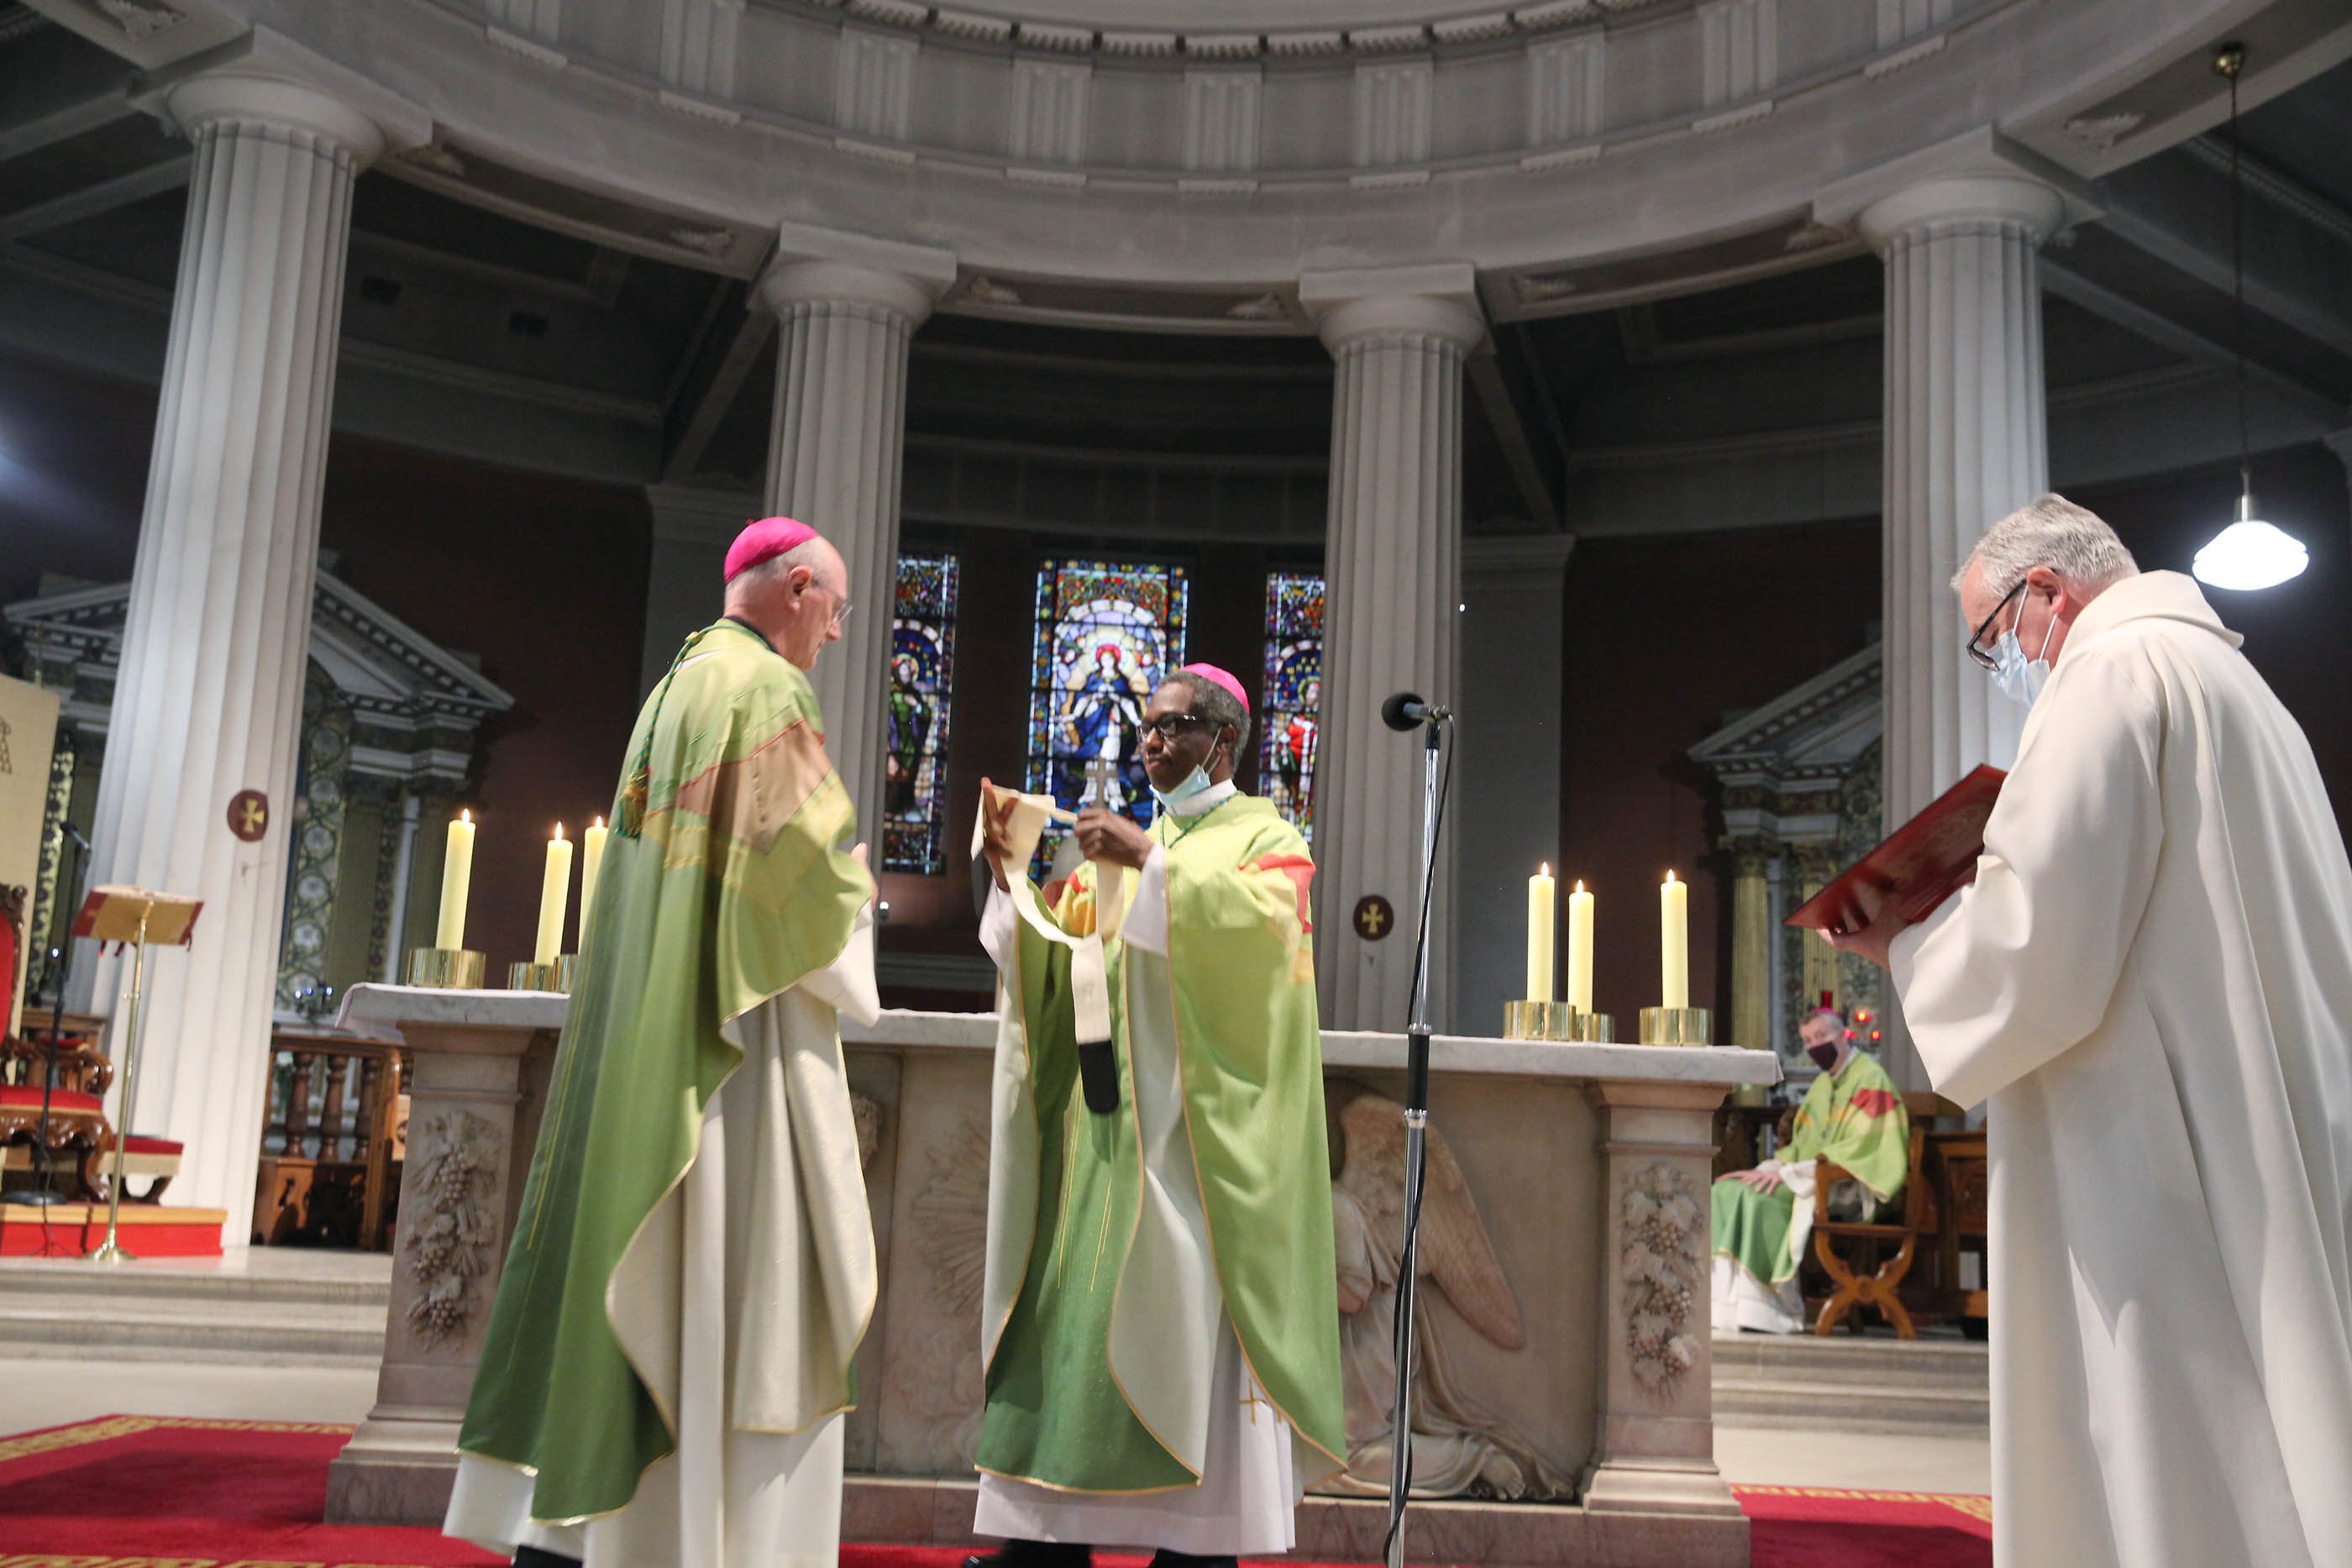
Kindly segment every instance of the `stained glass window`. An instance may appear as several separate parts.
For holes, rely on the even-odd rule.
[[[898,568],[892,643],[884,779],[884,869],[937,875],[942,869],[947,791],[946,763],[949,739],[958,574],[957,557],[944,554],[901,556]]]
[[[1261,719],[1261,789],[1310,841],[1313,822],[1313,784],[1318,744],[1322,670],[1325,581],[1319,574],[1275,572],[1267,580],[1264,681]]]
[[[1074,810],[1096,800],[1087,768],[1097,760],[1112,763],[1112,780],[1103,803],[1147,823],[1152,814],[1149,783],[1138,752],[1142,712],[1165,671],[1183,663],[1189,582],[1181,567],[1049,559],[1039,567],[1033,664],[1028,788]]]

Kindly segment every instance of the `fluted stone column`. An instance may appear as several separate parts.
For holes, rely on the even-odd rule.
[[[90,883],[128,883],[204,898],[193,950],[150,960],[139,1103],[119,1118],[188,1145],[173,1202],[226,1209],[226,1242],[246,1242],[254,1195],[283,910],[320,505],[353,181],[387,142],[383,104],[354,108],[345,94],[232,68],[171,87],[163,104],[195,150],[151,470],[96,811]],[[244,789],[263,790],[270,806],[261,836],[248,843],[231,831],[229,803]],[[101,1011],[118,1008],[124,962],[78,965]],[[395,104],[390,129],[404,141],[423,138],[423,115]]]
[[[862,242],[856,261],[785,256],[760,282],[762,298],[780,318],[779,361],[765,500],[770,511],[792,516],[819,530],[840,549],[849,571],[855,612],[812,674],[826,725],[828,749],[852,795],[861,835],[872,841],[878,868],[889,649],[898,539],[906,380],[910,339],[954,277],[954,262],[946,253]]]
[[[1380,722],[1381,703],[1394,691],[1412,689],[1432,703],[1456,702],[1462,538],[1461,458],[1464,357],[1486,332],[1466,266],[1313,275],[1302,279],[1301,295],[1337,364],[1328,537],[1324,707],[1317,785],[1317,919],[1323,1022],[1329,1028],[1402,1030],[1408,1020],[1422,836],[1423,755],[1417,737],[1395,735]],[[1442,1029],[1477,1027],[1449,1017],[1454,833],[1442,845],[1433,896],[1431,1022]],[[1396,929],[1370,941],[1351,922],[1359,900],[1376,894],[1393,906]]]
[[[1741,839],[1728,844],[1733,864],[1730,1028],[1722,1042],[1759,1050],[1770,1050],[1773,1030],[1772,944],[1779,938],[1772,915],[1769,872],[1773,848],[1769,840]]]
[[[1977,764],[2013,761],[2023,715],[1962,652],[1968,633],[1948,580],[1989,526],[2047,488],[2046,413],[2037,251],[2065,218],[2065,202],[2051,184],[1979,155],[1871,197],[1853,216],[1857,228],[1885,262],[1883,558],[1885,632],[1885,819],[1889,827],[1905,821]],[[1890,1072],[1908,1087],[1927,1086],[1906,1037],[1891,1029],[1883,1054]]]

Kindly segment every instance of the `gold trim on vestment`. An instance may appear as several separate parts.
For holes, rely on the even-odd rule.
[[[1165,1494],[1196,1490],[1201,1483],[1197,1474],[1192,1481],[1167,1486],[1133,1489],[1102,1489],[1074,1487],[997,1470],[974,1463],[973,1469],[980,1473],[1001,1480],[1034,1487],[1057,1493],[1109,1497],[1129,1497]]]

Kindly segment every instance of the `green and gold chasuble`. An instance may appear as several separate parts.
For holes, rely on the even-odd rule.
[[[818,705],[805,675],[742,625],[724,621],[694,634],[639,716],[620,793],[538,1139],[460,1439],[461,1451],[533,1472],[532,1519],[564,1523],[612,1514],[631,1501],[644,1470],[677,1447],[659,1328],[677,1287],[638,1241],[677,1206],[676,1192],[698,1156],[707,1108],[743,1061],[741,1019],[842,955],[872,890],[865,867],[841,850],[854,829],[852,803],[825,756]],[[730,1418],[738,1429],[795,1432],[851,1402],[848,1365],[872,1311],[873,1245],[835,1035],[830,1059],[793,1067],[793,1127],[813,1129],[823,1168],[806,1172],[803,1197],[758,1192],[743,1211],[759,1256],[815,1257],[773,1303],[774,1319],[740,1343]]]
[[[1876,1059],[1856,1049],[1838,1072],[1817,1075],[1793,1118],[1790,1142],[1778,1157],[1784,1166],[1826,1158],[1859,1180],[1879,1207],[1893,1202],[1908,1174],[1908,1117],[1901,1094]],[[1761,1283],[1775,1287],[1793,1278],[1800,1263],[1790,1236],[1797,1197],[1787,1186],[1763,1194],[1727,1176],[1714,1183],[1712,1210],[1713,1254],[1734,1261]]]
[[[1096,915],[1095,868],[1082,867],[1051,912],[1027,881],[1012,889],[1022,915],[1005,985],[996,1068],[984,1322],[987,1405],[977,1464],[988,1473],[1070,1491],[1135,1494],[1197,1485],[1210,1422],[1209,1386],[1221,1319],[1227,1314],[1249,1370],[1292,1428],[1294,1482],[1304,1490],[1344,1468],[1345,1443],[1328,1146],[1307,894],[1313,868],[1303,839],[1269,801],[1237,795],[1189,821],[1163,815],[1152,833],[1164,847],[1168,954],[1100,942],[1091,957],[1106,977],[1119,1101],[1110,1115],[1089,1112],[1079,1091],[1076,1049]]]

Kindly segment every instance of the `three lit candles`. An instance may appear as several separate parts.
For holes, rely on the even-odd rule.
[[[1557,899],[1556,882],[1547,863],[1529,882],[1527,1000],[1548,1002],[1558,999],[1554,990]],[[1688,1007],[1687,887],[1669,870],[1660,891],[1662,1006],[1672,1009]],[[1592,956],[1594,898],[1580,880],[1569,895],[1568,1005],[1580,1014],[1592,1012]]]
[[[467,810],[448,824],[436,946],[446,950],[462,949],[477,827]],[[561,951],[574,848],[559,822],[547,847],[533,962],[541,966],[554,964]],[[582,849],[582,922],[583,933],[593,901],[609,832],[600,816],[583,835]]]

